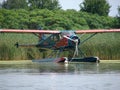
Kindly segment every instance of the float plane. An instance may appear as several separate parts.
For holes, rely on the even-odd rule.
[[[45,50],[49,50],[47,49],[53,50],[53,51],[50,56],[51,56],[50,58],[48,57],[47,59],[37,60],[32,60],[35,61],[44,62],[48,61],[57,62],[99,62],[99,58],[97,57],[85,57],[85,56],[82,51],[79,47],[79,46],[94,36],[99,33],[119,33],[120,31],[120,29],[108,29],[92,30],[61,30],[63,31],[57,30],[23,30],[17,29],[19,30],[15,29],[0,29],[0,33],[29,33],[33,34],[39,38],[39,40],[37,44],[19,44],[17,41],[16,45],[15,43],[16,47],[22,46],[20,47],[36,47],[40,50],[44,51]],[[72,57],[68,57],[64,56],[65,57],[59,57],[62,52],[64,51],[71,50],[71,49],[74,50],[73,56]],[[81,40],[81,37],[85,35],[85,34],[89,34],[91,35],[87,37],[83,40]],[[81,56],[80,58],[76,58],[76,55],[77,57],[79,53]],[[56,55],[56,57],[54,58],[51,57],[54,55]],[[80,34],[79,36],[76,34]]]

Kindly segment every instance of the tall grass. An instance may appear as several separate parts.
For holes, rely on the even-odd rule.
[[[34,43],[32,44],[36,43],[35,44],[37,43],[37,39],[34,35],[28,34],[6,34],[2,33],[4,34],[0,34],[0,60],[10,60],[14,59],[21,60],[21,59],[23,60],[28,59],[32,59],[36,57],[37,58],[39,58],[40,57],[38,49],[34,48],[17,48],[15,47],[15,43],[18,42],[24,44],[29,44]]]
[[[118,59],[119,61],[120,57],[120,34],[118,33],[106,33],[102,34],[98,34],[82,45],[81,44],[82,51],[83,49],[86,54],[86,56],[93,56],[91,55],[97,56],[101,59],[107,60],[112,59]]]
[[[18,60],[33,59],[37,59],[46,57],[46,55],[47,53],[51,53],[51,51],[47,51],[49,52],[45,53],[39,52],[40,51],[36,48],[16,48],[14,45],[16,42],[28,44],[29,43],[33,43],[31,44],[37,43],[38,39],[34,35],[30,34],[7,34],[1,33],[0,36],[0,60]],[[97,56],[101,58],[99,59],[114,59],[119,60],[120,58],[120,34],[118,33],[106,33],[108,34],[104,33],[106,34],[99,34],[95,36],[80,46],[81,50],[82,49],[86,56]],[[65,52],[64,55],[66,55],[69,53]]]

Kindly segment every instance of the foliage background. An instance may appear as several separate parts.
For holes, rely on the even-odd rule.
[[[107,29],[112,28],[116,28],[118,22],[117,18],[113,17],[105,16],[100,16],[96,14],[92,14],[84,12],[72,10],[52,10],[44,9],[40,10],[40,9],[31,10],[29,11],[24,9],[14,10],[0,9],[0,26],[1,28],[18,29],[38,29],[39,26],[43,27],[45,29],[56,29],[63,30],[86,29],[100,29],[102,28]]]
[[[17,8],[9,8],[3,9],[5,8],[0,8],[0,28],[3,29],[37,29],[40,27],[41,27],[46,30],[48,29],[51,30],[80,30],[85,29],[83,30],[92,29],[103,29],[120,28],[120,17],[118,16],[114,17],[110,17],[106,15],[100,15],[96,13],[92,14],[92,13],[81,11],[83,10],[78,11],[70,9],[66,10],[64,10],[60,9],[60,7],[59,3],[55,0],[57,3],[56,7],[52,8],[54,9],[48,8],[34,8],[38,6],[34,6],[29,8],[25,6],[22,9],[20,5],[24,5],[23,4],[19,4]],[[14,47],[14,45],[16,42],[25,43],[37,43],[38,39],[38,38],[33,35],[27,34],[8,34],[0,33],[0,60],[11,60],[15,59],[16,60],[35,59],[45,58],[51,51],[45,52],[38,52],[40,51],[36,48],[18,48]],[[118,33],[112,33],[108,34],[99,34],[87,42],[80,46],[80,48],[84,51],[86,56],[97,56],[101,58],[99,59],[120,59],[120,54],[119,56],[120,50],[120,34]],[[63,56],[64,55],[68,56],[67,55],[72,52],[63,52]],[[19,0],[16,0],[17,4]],[[24,0],[20,1],[22,2],[26,1]],[[9,0],[7,1],[11,1],[13,0]],[[33,0],[28,0],[31,1]],[[38,0],[40,1],[42,0]]]

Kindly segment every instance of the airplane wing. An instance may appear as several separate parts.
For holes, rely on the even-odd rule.
[[[109,33],[116,32],[120,32],[120,29],[98,29],[94,30],[76,30],[75,33],[77,34],[81,34],[86,33],[84,34],[95,33]]]
[[[0,29],[0,33],[33,33],[46,34],[58,34],[62,32],[63,31],[57,30],[27,30],[13,29]],[[82,34],[85,33],[83,34],[97,33],[109,33],[116,32],[120,32],[120,29],[99,29],[93,30],[95,29],[91,30],[74,30],[76,31],[72,30],[77,34]]]
[[[56,34],[60,33],[60,31],[50,30],[27,30],[13,29],[0,29],[0,33],[33,33],[46,34]]]

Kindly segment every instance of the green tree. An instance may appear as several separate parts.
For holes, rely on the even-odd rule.
[[[118,6],[118,17],[120,17],[120,6]]]
[[[116,21],[114,22],[115,26],[115,28],[120,28],[120,6],[118,6],[118,15],[115,17]]]
[[[101,16],[107,16],[109,12],[110,7],[109,3],[105,0],[84,0],[84,2],[80,4],[80,7],[81,11],[88,12],[88,13],[97,14]]]
[[[28,7],[28,2],[27,4],[26,0],[4,0],[1,6],[2,8],[9,9],[24,9]]]
[[[50,9],[48,10],[60,9],[61,8],[59,3],[58,0],[28,0],[29,5],[30,9]]]

